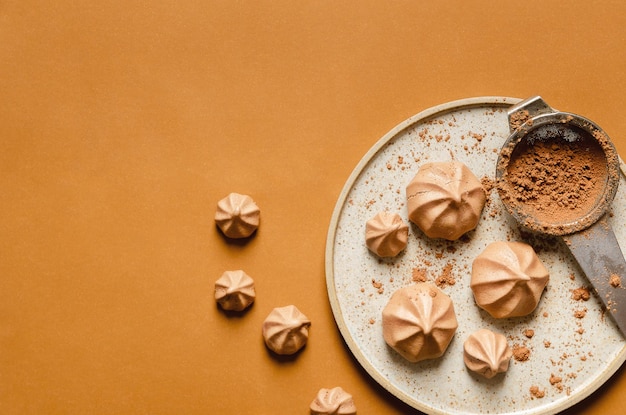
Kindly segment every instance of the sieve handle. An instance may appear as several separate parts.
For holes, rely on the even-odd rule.
[[[595,290],[607,311],[612,316],[623,335],[626,336],[626,262],[615,235],[605,216],[590,227],[582,231],[562,236],[563,239]]]

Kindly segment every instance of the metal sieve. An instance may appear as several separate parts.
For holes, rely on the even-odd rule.
[[[498,193],[508,213],[524,228],[537,233],[561,237],[592,285],[609,314],[613,316],[622,334],[626,336],[626,262],[608,219],[610,206],[618,188],[620,173],[620,161],[614,146],[605,132],[593,122],[578,115],[554,110],[539,95],[519,102],[508,110],[510,135],[502,147],[497,161],[496,172]],[[593,178],[597,186],[594,194],[587,194],[585,189],[573,189],[582,198],[593,198],[588,206],[573,217],[567,215],[565,207],[550,214],[540,214],[542,206],[522,195],[522,186],[514,185],[510,168],[518,157],[523,157],[525,151],[529,151],[540,142],[550,144],[556,151],[570,143],[585,139],[604,155],[604,170],[599,176]],[[530,183],[537,186],[542,184]]]

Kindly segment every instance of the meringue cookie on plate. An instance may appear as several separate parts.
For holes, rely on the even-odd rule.
[[[366,222],[366,247],[381,257],[394,257],[407,246],[408,236],[408,226],[397,213],[391,213],[382,211]]]
[[[394,292],[382,312],[383,337],[387,344],[410,362],[417,362],[423,360],[436,358],[442,356],[451,342],[458,325],[452,301],[449,296],[432,283],[418,283],[413,285],[401,288]]]
[[[549,273],[531,246],[522,242],[512,242],[498,241],[490,244],[474,259],[472,266],[470,287],[473,292],[476,304],[495,318],[503,318],[525,316],[534,311],[538,304],[549,279]]]
[[[509,346],[505,336],[487,329],[480,329],[469,336],[464,343],[464,362],[469,369],[489,379],[508,370],[510,358],[512,357],[512,350]]]
[[[449,240],[455,240],[476,227],[486,200],[486,193],[481,183],[466,165],[458,161],[433,162],[422,165],[406,188],[407,204],[409,219],[414,223],[430,238],[443,238]]]

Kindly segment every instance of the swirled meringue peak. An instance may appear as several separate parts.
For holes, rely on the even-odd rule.
[[[512,350],[509,346],[505,336],[487,329],[481,329],[469,335],[464,344],[464,361],[468,369],[481,375],[489,379],[508,370],[510,359],[512,355]]]
[[[268,348],[279,355],[290,355],[295,353],[305,346],[308,340],[309,333],[310,321],[299,309],[292,304],[287,306],[274,308],[264,321],[262,327],[262,332],[265,343]]]
[[[397,213],[391,213],[382,211],[366,222],[366,247],[381,257],[394,257],[407,246],[408,236],[408,226]]]
[[[311,415],[356,415],[356,408],[352,396],[340,387],[329,389],[321,388],[310,406],[310,411]]]
[[[537,306],[549,279],[549,272],[542,263],[532,247],[526,243],[497,241],[490,244],[473,260],[470,286],[473,292],[476,304],[495,318],[502,318],[524,316],[530,314]]]
[[[256,296],[255,291],[254,280],[242,270],[227,271],[215,282],[215,299],[224,310],[242,311],[251,305],[254,301]]]
[[[442,356],[446,350],[453,337],[458,325],[451,298],[432,283],[419,283],[399,289],[394,292],[382,312],[383,335],[386,343],[411,363],[423,360],[436,358]]]
[[[227,237],[236,239],[249,237],[258,227],[260,220],[260,209],[250,196],[231,192],[228,196],[218,202],[215,217],[215,221],[220,229]]]
[[[406,188],[407,204],[409,219],[414,223],[430,238],[443,238],[449,240],[455,240],[476,227],[486,200],[486,193],[481,183],[465,164],[452,160],[443,162],[434,162],[423,164]]]

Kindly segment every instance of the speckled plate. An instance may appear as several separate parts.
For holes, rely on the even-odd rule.
[[[541,239],[521,233],[503,208],[495,190],[491,191],[478,227],[458,241],[450,242],[429,239],[415,226],[411,224],[408,247],[396,258],[380,260],[365,247],[365,222],[381,210],[398,212],[408,224],[405,188],[423,162],[455,159],[461,161],[487,183],[494,178],[498,151],[509,134],[506,109],[520,100],[506,97],[481,97],[452,102],[423,111],[398,125],[375,144],[356,167],[343,188],[332,217],[326,246],[326,274],[329,299],[339,330],[357,360],[374,379],[394,395],[420,411],[431,414],[553,414],[568,408],[597,390],[626,361],[626,343],[611,319],[605,315],[598,299],[593,296],[586,301],[574,298],[574,290],[588,286],[588,282],[563,244],[555,239]],[[459,324],[456,334],[445,354],[438,359],[411,364],[386,345],[382,335],[381,312],[393,291],[413,283],[414,271],[426,272],[429,281],[434,281],[446,271],[452,274],[456,283],[441,287],[453,300]],[[476,306],[469,286],[472,260],[490,243],[499,240],[522,240],[532,244],[550,272],[550,281],[536,310],[527,317],[496,320]],[[467,370],[462,357],[463,343],[469,334],[481,328],[488,328],[506,335],[511,346],[526,347],[531,353],[527,361],[512,360],[508,372],[487,380]],[[624,251],[626,241],[626,181],[623,176],[609,219]]]

